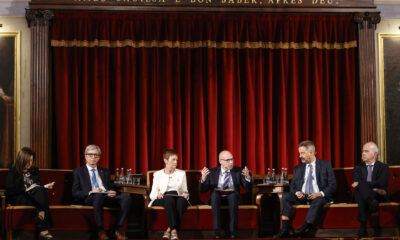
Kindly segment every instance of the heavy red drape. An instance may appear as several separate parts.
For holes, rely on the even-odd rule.
[[[308,139],[315,141],[318,158],[330,160],[335,167],[354,166],[356,115],[356,82],[355,77],[357,32],[350,15],[238,14],[133,13],[70,12],[55,14],[52,31],[54,92],[57,156],[57,165],[61,168],[74,168],[84,163],[83,152],[87,144],[98,144],[103,150],[101,165],[112,168],[119,167],[132,168],[135,173],[163,167],[162,153],[165,148],[175,148],[180,153],[179,169],[200,169],[205,166],[213,167],[217,165],[217,153],[224,149],[232,150],[237,165],[246,165],[257,173],[264,173],[268,167],[275,168],[288,167],[290,172],[299,162],[297,145],[300,141]]]

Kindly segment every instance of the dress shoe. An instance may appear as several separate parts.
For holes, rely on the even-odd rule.
[[[367,232],[365,228],[360,228],[358,233],[357,236],[360,237],[368,237],[368,236]]]
[[[178,240],[179,239],[178,234],[177,232],[171,232],[171,238],[169,239],[174,240]]]
[[[54,240],[57,238],[53,237],[49,232],[47,233],[42,235],[42,234],[39,235],[39,239],[42,240]]]
[[[230,235],[230,239],[236,239],[237,238],[236,234],[232,233]]]
[[[109,239],[105,231],[99,231],[98,234],[98,239],[101,240],[109,240]]]
[[[290,235],[289,230],[283,229],[281,229],[280,232],[274,235],[273,238],[286,238],[290,237]]]
[[[219,234],[215,234],[214,237],[214,239],[220,239],[221,237]]]
[[[171,233],[167,231],[165,231],[162,237],[162,239],[170,239],[171,237]]]
[[[116,230],[115,233],[115,238],[118,240],[126,240],[128,239],[123,232]]]
[[[297,237],[303,238],[307,237],[309,232],[312,227],[312,225],[308,223],[306,223],[299,229],[295,230],[294,236]]]
[[[379,203],[378,201],[374,199],[374,200],[371,201],[369,205],[369,212],[371,213],[375,213],[379,211]]]

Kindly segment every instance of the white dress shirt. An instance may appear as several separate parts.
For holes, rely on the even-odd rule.
[[[99,186],[102,190],[103,191],[105,192],[106,190],[102,182],[101,177],[100,178],[97,168],[98,167],[94,168],[90,167],[88,164],[86,165],[89,172],[90,181],[91,181],[92,190],[95,189],[93,182],[92,173],[92,169],[95,169],[96,180]],[[93,192],[89,192],[89,196],[91,193]]]
[[[309,165],[311,165],[312,175],[313,176],[312,183],[313,191],[314,193],[318,193],[320,192],[319,189],[317,182],[316,169],[316,161],[315,159],[312,163],[308,164],[306,164],[306,169],[304,178],[304,182],[302,188],[302,192],[304,193],[305,191],[305,187],[308,176],[310,173],[310,169]],[[324,193],[321,191],[322,196],[324,196]]]
[[[226,172],[229,172],[230,176],[229,182],[228,185],[228,189],[234,189],[233,181],[232,179],[232,175],[230,174],[230,170],[224,170],[221,166],[221,171],[219,177],[218,184],[218,188],[221,189],[223,188],[224,180],[225,180],[225,176]]]

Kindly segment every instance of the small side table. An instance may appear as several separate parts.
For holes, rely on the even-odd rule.
[[[266,232],[270,234],[279,231],[280,225],[281,224],[280,217],[280,213],[282,198],[284,192],[289,189],[290,184],[256,184],[256,203],[258,207],[259,211],[259,229],[260,235],[264,235]],[[270,196],[274,195],[278,196],[279,200],[279,207],[276,206],[276,201],[272,208],[267,206],[263,206],[261,200],[265,194]],[[267,222],[263,214],[267,209],[271,209],[270,218]],[[269,225],[270,231],[266,231]],[[279,224],[275,223],[279,220]],[[272,225],[272,232],[271,230]]]

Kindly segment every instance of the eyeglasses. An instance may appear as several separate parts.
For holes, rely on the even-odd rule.
[[[88,153],[84,155],[95,158],[99,158],[101,155],[100,154],[92,153]]]
[[[231,158],[229,159],[220,159],[220,160],[228,162],[228,161],[232,161],[233,163],[234,159],[235,158]]]

